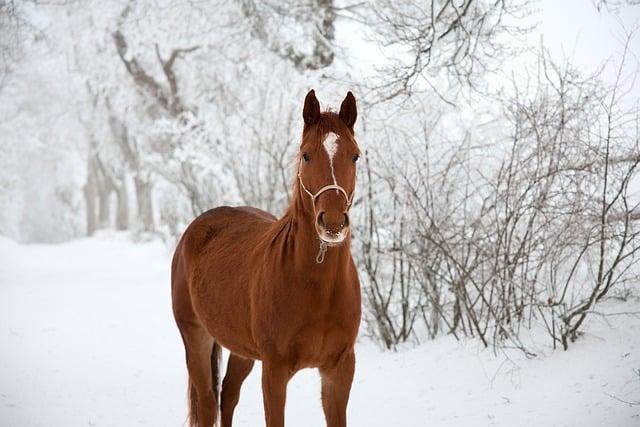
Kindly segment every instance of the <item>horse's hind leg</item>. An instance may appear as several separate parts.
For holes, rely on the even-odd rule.
[[[188,393],[189,397],[189,426],[210,427],[214,426],[217,420],[218,408],[218,374],[220,351],[220,347],[204,328],[193,310],[186,271],[183,247],[184,239],[179,242],[176,249],[172,264],[171,288],[172,292],[172,303],[175,320],[183,340],[189,377]]]
[[[218,412],[218,383],[217,372],[220,349],[213,339],[202,326],[192,323],[181,325],[180,329],[186,349],[186,359],[189,376],[189,395],[190,407],[189,422],[191,426],[206,427],[215,426]]]
[[[221,423],[222,427],[231,427],[234,410],[239,400],[240,391],[242,384],[251,371],[254,365],[254,361],[250,359],[246,359],[231,353],[229,356],[227,370],[222,384],[221,399]]]

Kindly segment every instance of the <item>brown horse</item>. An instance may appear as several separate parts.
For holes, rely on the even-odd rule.
[[[209,427],[216,424],[219,407],[222,426],[230,427],[242,384],[257,360],[262,361],[262,384],[266,426],[283,427],[287,383],[298,370],[305,368],[319,368],[322,384],[321,395],[327,426],[345,426],[347,405],[355,366],[354,345],[361,317],[359,280],[350,250],[349,210],[355,189],[356,164],[359,154],[353,129],[357,114],[355,98],[349,91],[338,112],[322,112],[312,89],[306,96],[303,112],[304,126],[292,202],[281,219],[253,207],[218,207],[202,214],[189,225],[177,246],[172,263],[172,295],[174,315],[185,346],[189,378],[190,424]],[[219,394],[219,362],[221,346],[230,350],[227,371]]]

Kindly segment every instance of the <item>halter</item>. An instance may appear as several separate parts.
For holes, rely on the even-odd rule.
[[[347,203],[346,208],[347,212],[350,209],[354,193],[353,191],[349,197],[344,188],[339,185],[335,184],[326,185],[316,192],[315,194],[308,190],[304,184],[301,175],[301,170],[302,160],[298,169],[298,177],[301,188],[310,196],[312,203],[314,214],[314,221],[317,215],[316,210],[316,200],[324,192],[334,189],[340,192],[344,197]],[[320,249],[316,258],[316,262],[320,264],[323,262],[325,254],[327,250],[327,243],[320,237]]]
[[[333,189],[338,190],[344,196],[347,203],[347,211],[350,208],[353,196],[353,192],[350,198],[343,187],[336,184],[332,184],[322,187],[319,191],[314,194],[312,193],[305,187],[299,172],[298,171],[298,176],[301,187],[311,198],[313,204],[314,212],[316,211],[315,206],[316,199],[324,192]]]

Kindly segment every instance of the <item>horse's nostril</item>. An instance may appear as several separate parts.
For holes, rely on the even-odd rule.
[[[320,212],[318,215],[317,220],[318,225],[322,226],[320,227],[325,227],[325,221],[324,217],[325,213],[324,212]]]
[[[345,213],[344,216],[344,221],[343,225],[344,227],[348,227],[349,225],[349,217],[347,213]]]

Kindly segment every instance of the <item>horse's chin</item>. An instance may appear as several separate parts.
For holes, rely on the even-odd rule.
[[[348,235],[348,228],[344,228],[337,233],[333,233],[325,230],[317,230],[319,239],[323,242],[328,246],[339,246],[343,244],[346,240]]]

